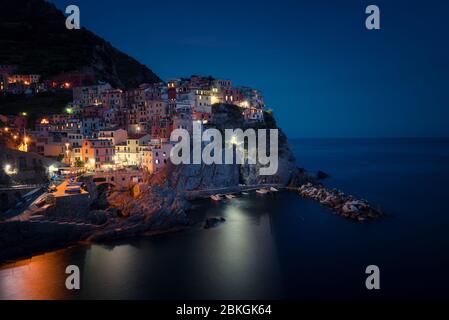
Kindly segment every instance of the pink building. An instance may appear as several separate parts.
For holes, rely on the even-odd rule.
[[[97,139],[84,139],[82,145],[82,158],[86,165],[88,167],[92,169],[100,169],[106,166],[113,164],[114,160],[114,147],[111,141],[107,140]]]

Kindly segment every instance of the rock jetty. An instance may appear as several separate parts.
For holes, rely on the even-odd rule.
[[[305,183],[298,190],[300,195],[305,198],[310,198],[331,209],[335,213],[340,215],[346,218],[361,221],[368,219],[375,219],[384,216],[383,212],[379,209],[374,208],[365,200],[357,199],[351,195],[347,195],[336,189],[327,190],[323,185],[315,185],[311,183]]]

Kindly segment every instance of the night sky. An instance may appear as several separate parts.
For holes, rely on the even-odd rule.
[[[292,137],[394,137],[449,136],[449,1],[439,0],[413,1],[307,0],[246,1],[130,0],[126,1],[52,0],[63,11],[68,4],[78,4],[81,12],[81,25],[91,30],[121,50],[145,64],[163,79],[199,74],[231,79],[235,84],[252,86],[263,91],[267,106],[273,108],[279,124]],[[370,4],[379,5],[381,13],[381,30],[371,32],[365,28],[365,7]]]

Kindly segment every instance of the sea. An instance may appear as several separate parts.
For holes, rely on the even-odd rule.
[[[357,222],[344,219],[309,199],[303,199],[295,192],[280,192],[268,195],[253,194],[216,203],[208,199],[194,202],[191,214],[198,223],[185,231],[149,237],[143,237],[107,244],[80,245],[39,255],[0,267],[0,299],[368,299],[449,298],[449,139],[423,138],[388,139],[302,139],[290,140],[298,166],[314,173],[320,170],[330,174],[323,184],[369,201],[372,205],[380,207],[388,216],[380,220]],[[81,275],[80,290],[67,290],[65,286],[67,265],[78,265]],[[379,289],[367,289],[367,266],[376,265],[379,271]],[[224,217],[227,221],[214,228],[204,229],[204,220],[209,217]]]

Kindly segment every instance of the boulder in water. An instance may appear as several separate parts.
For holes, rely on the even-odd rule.
[[[222,217],[212,217],[214,218],[210,218],[206,219],[204,227],[206,229],[217,226],[218,224],[227,221]]]
[[[326,173],[320,170],[317,173],[317,178],[320,179],[325,179],[329,177],[329,174]]]

